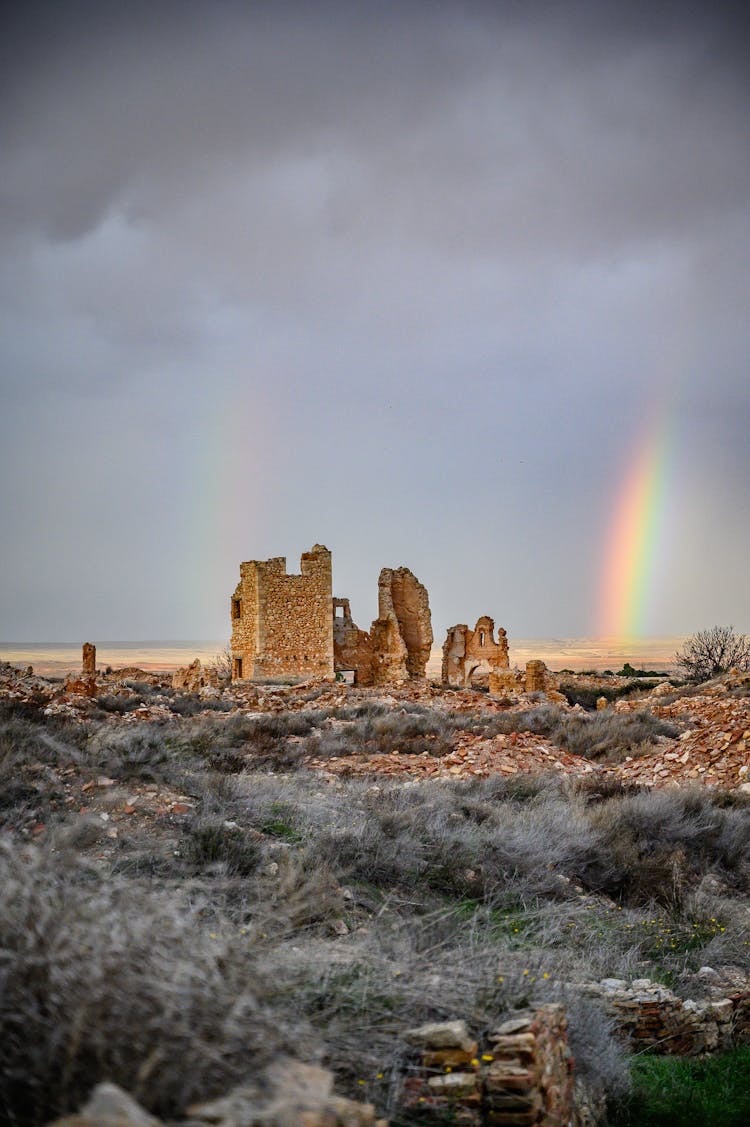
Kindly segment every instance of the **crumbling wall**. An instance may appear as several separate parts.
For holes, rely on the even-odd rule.
[[[733,1043],[746,1043],[750,1041],[750,992],[746,981],[743,989],[737,989],[725,996],[719,991],[707,1000],[698,1001],[682,999],[660,983],[645,979],[636,979],[628,985],[625,980],[605,979],[600,982],[583,984],[580,988],[581,992],[598,1000],[613,1019],[620,1034],[627,1038],[634,1052],[650,1051],[667,1055],[698,1055],[726,1049]]]
[[[184,691],[195,692],[208,687],[219,688],[219,677],[217,669],[203,666],[200,659],[196,658],[189,666],[176,669],[172,676],[172,687]]]
[[[550,700],[561,702],[566,700],[559,691],[559,681],[547,668],[542,660],[529,660],[523,673],[517,669],[501,668],[493,668],[489,675],[489,692],[491,696],[503,697],[512,694],[544,692]]]
[[[332,569],[330,552],[323,545],[316,545],[301,556],[300,575],[287,574],[285,557],[279,557],[264,561],[246,561],[240,565],[240,581],[231,599],[233,680],[284,677],[333,677]]]
[[[409,678],[424,678],[433,640],[428,592],[425,587],[407,567],[401,567],[397,569],[383,568],[378,579],[379,620],[395,618],[400,636],[406,651],[406,673]]]
[[[333,598],[333,623],[334,667],[337,672],[351,670],[355,671],[355,682],[360,685],[371,685],[373,681],[373,643],[370,634],[360,629],[352,619],[349,600],[344,598]]]
[[[96,674],[96,648],[94,644],[88,642],[84,642],[82,648],[82,673],[84,677],[94,677]]]
[[[385,568],[381,570],[378,583],[379,616],[372,624],[370,633],[360,630],[353,621],[347,599],[333,599],[334,665],[337,671],[354,669],[356,683],[363,686],[399,684],[407,680],[424,677],[433,639],[428,593],[426,589],[407,567],[395,569]]]
[[[551,1127],[574,1122],[572,1061],[567,1042],[567,1022],[561,1005],[550,1004],[533,1010],[520,1011],[501,1024],[482,1047],[470,1037],[463,1021],[437,1023],[408,1031],[404,1038],[420,1052],[420,1061],[403,1083],[402,1105],[405,1112],[438,1122],[450,1121],[472,1127],[482,1127],[486,1124],[505,1124],[509,1127]]]
[[[473,631],[465,624],[458,624],[449,628],[443,648],[442,683],[458,687],[465,687],[480,680],[489,683],[491,673],[509,669],[509,657],[506,631],[502,627],[498,628],[498,640],[494,636],[494,620],[489,616],[480,616]]]

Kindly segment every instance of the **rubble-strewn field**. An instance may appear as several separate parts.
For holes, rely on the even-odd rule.
[[[205,1105],[244,1084],[246,1107],[265,1107],[288,1057],[330,1069],[338,1095],[357,1102],[309,1122],[439,1122],[444,1105],[404,1107],[404,1083],[419,1065],[404,1032],[422,1023],[461,1018],[478,1045],[516,1008],[562,1002],[567,1015],[579,1100],[591,1122],[624,1114],[630,1036],[648,1036],[649,1020],[632,1019],[631,984],[645,994],[645,1014],[691,1014],[690,1052],[712,1048],[704,1019],[731,1038],[741,1010],[722,1010],[723,999],[745,997],[750,957],[750,678],[733,674],[695,690],[663,683],[591,713],[556,696],[513,694],[503,700],[418,682],[384,692],[328,683],[174,689],[169,678],[132,669],[70,687],[4,666],[0,668],[0,814],[3,903],[0,924],[0,1120],[13,1124],[42,1124],[81,1106],[98,1080],[116,1081],[164,1122],[283,1122]]]

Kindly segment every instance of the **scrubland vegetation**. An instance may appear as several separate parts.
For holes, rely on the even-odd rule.
[[[747,965],[750,948],[750,803],[740,795],[688,790],[642,792],[609,780],[524,777],[419,782],[325,776],[304,769],[304,755],[341,756],[364,747],[445,753],[456,728],[485,735],[536,730],[579,755],[611,759],[647,745],[668,727],[648,713],[582,715],[544,706],[517,713],[451,713],[416,704],[397,710],[365,699],[335,710],[318,708],[312,692],[303,711],[251,716],[220,711],[191,717],[184,694],[170,723],[112,724],[107,699],[87,726],[46,718],[34,707],[7,708],[0,724],[0,1120],[31,1127],[79,1105],[97,1080],[112,1079],[165,1119],[180,1114],[193,1100],[220,1094],[285,1051],[333,1067],[340,1092],[369,1098],[397,1124],[396,1079],[405,1059],[401,1031],[426,1020],[461,1017],[480,1035],[511,1009],[531,1001],[564,1000],[579,1072],[591,1089],[608,1095],[612,1123],[682,1123],[686,1119],[646,1118],[647,1075],[640,1063],[633,1084],[625,1052],[596,1004],[579,996],[576,983],[606,977],[650,977],[680,992],[702,964]]]

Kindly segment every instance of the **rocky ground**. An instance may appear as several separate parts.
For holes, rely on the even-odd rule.
[[[34,1127],[82,1106],[97,1081],[116,1081],[157,1118],[174,1123],[240,1086],[247,1106],[269,1106],[273,1069],[289,1057],[326,1072],[324,1110],[311,1122],[350,1122],[416,1123],[402,1099],[410,1068],[426,1091],[450,1091],[410,1058],[403,1033],[421,1022],[463,1020],[477,1044],[519,1007],[564,1006],[578,1077],[600,1119],[627,1086],[627,1047],[618,1033],[618,1005],[633,1026],[633,1005],[645,1007],[637,1035],[685,1046],[729,1045],[747,991],[750,939],[750,676],[733,673],[700,687],[570,675],[547,694],[511,692],[501,699],[423,681],[384,691],[313,681],[298,685],[227,685],[215,671],[192,667],[174,678],[133,668],[58,681],[4,665],[0,667],[0,867],[5,895],[0,920],[0,1119]]]
[[[644,745],[620,754],[576,754],[551,736],[532,730],[499,733],[489,738],[456,728],[448,746],[411,752],[408,740],[384,753],[375,737],[340,755],[304,756],[309,768],[332,773],[421,778],[462,778],[554,772],[564,775],[596,774],[650,788],[698,784],[750,793],[750,674],[732,673],[704,685],[676,687],[667,680],[641,691],[638,680],[571,675],[565,683],[589,690],[631,687],[627,697],[615,701],[590,718],[579,705],[571,705],[559,691],[550,694],[558,711],[600,723],[609,716],[631,716],[644,713],[673,725],[674,733],[660,732]],[[335,717],[335,711],[362,704],[379,705],[396,715],[414,704],[449,717],[527,714],[550,706],[545,693],[516,693],[499,700],[474,690],[446,690],[434,682],[411,683],[395,689],[358,689],[342,684],[310,681],[294,686],[229,685],[199,669],[171,676],[130,668],[96,676],[95,681],[72,677],[66,682],[52,681],[6,664],[0,666],[0,701],[40,707],[44,715],[83,724],[97,717],[114,726],[141,724],[178,725],[184,715],[214,717],[218,711],[253,717],[325,709],[331,712],[327,730],[346,732],[346,722]]]

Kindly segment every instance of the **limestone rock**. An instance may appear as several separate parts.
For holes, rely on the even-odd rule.
[[[92,643],[84,642],[82,648],[82,672],[84,677],[93,677],[96,673],[96,647]]]
[[[88,1101],[77,1115],[67,1116],[55,1121],[52,1127],[158,1127],[161,1121],[152,1116],[139,1105],[130,1095],[113,1083],[103,1082],[96,1086]]]
[[[191,1124],[215,1125],[219,1127],[376,1127],[376,1114],[374,1106],[337,1096],[333,1093],[333,1074],[328,1070],[289,1058],[277,1061],[269,1070],[262,1092],[256,1083],[239,1086],[222,1098],[188,1108]],[[379,1121],[385,1127],[387,1123]]]
[[[429,1023],[404,1032],[404,1039],[411,1045],[415,1047],[430,1050],[455,1049],[468,1051],[475,1046],[463,1019],[439,1023]]]

